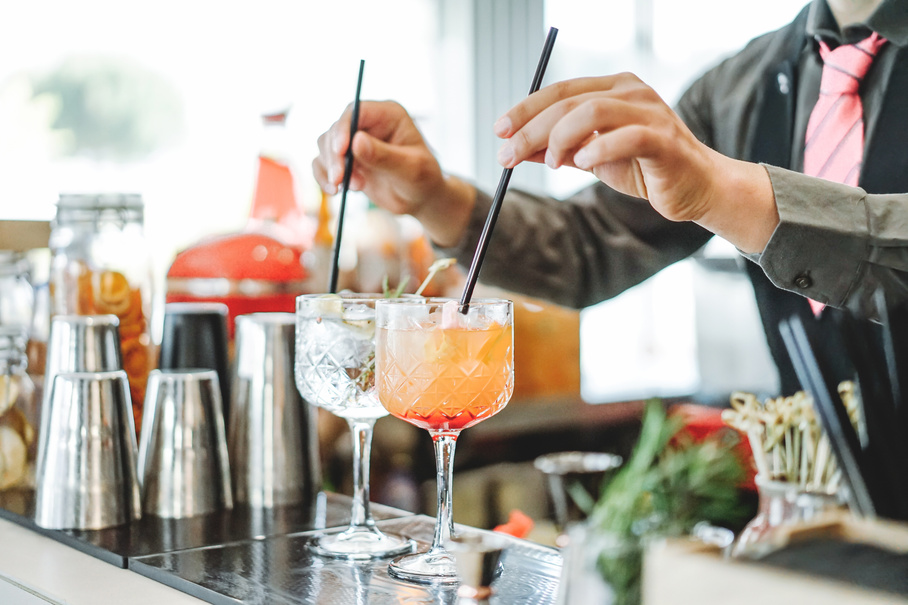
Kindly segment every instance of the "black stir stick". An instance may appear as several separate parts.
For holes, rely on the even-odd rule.
[[[465,286],[460,303],[460,312],[466,313],[477,280],[481,265],[488,247],[491,233],[497,220],[513,169],[507,167],[503,172],[481,235],[467,276]],[[530,95],[539,90],[552,50],[558,30],[552,26],[549,31],[529,92]]]
[[[353,138],[358,129],[360,94],[364,68],[364,60],[361,60],[350,126],[350,140],[345,156],[345,168],[342,185],[341,199],[338,213],[336,234],[333,258],[328,289],[328,293],[336,293],[337,287],[339,267],[339,257],[347,193],[353,169],[353,155],[352,148]]]

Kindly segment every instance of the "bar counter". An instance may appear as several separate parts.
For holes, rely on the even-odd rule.
[[[360,562],[322,558],[311,553],[305,544],[314,536],[333,527],[342,530],[349,521],[350,498],[336,494],[319,494],[314,507],[286,507],[272,511],[241,509],[183,520],[168,520],[146,517],[130,526],[83,532],[38,529],[28,518],[27,497],[0,502],[0,603],[14,605],[52,602],[76,605],[104,602],[140,605],[147,603],[208,603],[327,604],[455,603],[457,586],[425,586],[398,581],[387,574],[388,559]],[[555,603],[562,557],[553,549],[510,537],[493,587],[497,591],[492,603]],[[381,529],[416,539],[419,549],[428,548],[435,519],[375,504],[373,513]],[[458,525],[458,532],[468,533],[486,531]]]

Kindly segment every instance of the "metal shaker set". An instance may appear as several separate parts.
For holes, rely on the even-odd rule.
[[[51,323],[36,467],[35,524],[48,529],[97,529],[121,525],[139,519],[143,514],[169,518],[183,518],[242,506],[266,508],[308,502],[316,496],[320,483],[315,411],[298,394],[293,377],[295,319],[292,313],[255,313],[237,316],[234,363],[230,364],[226,306],[218,303],[168,303],[165,308],[159,367],[149,375],[138,443],[126,374],[122,366],[118,318],[112,315],[59,315]]]

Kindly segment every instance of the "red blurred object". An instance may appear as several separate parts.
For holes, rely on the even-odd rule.
[[[259,163],[258,174],[252,207],[249,214],[251,218],[276,221],[286,216],[294,216],[300,213],[294,191],[293,177],[290,169],[287,165],[270,158],[259,156]]]
[[[746,436],[724,423],[721,417],[722,409],[714,407],[688,403],[671,406],[671,415],[678,415],[683,418],[685,431],[696,441],[701,441],[724,431],[733,431],[739,439],[736,449],[747,473],[747,478],[742,487],[756,492],[754,479],[756,472],[753,456],[749,441]]]
[[[250,232],[211,237],[179,253],[167,273],[166,302],[219,302],[228,305],[228,334],[233,338],[234,320],[237,315],[258,312],[295,312],[295,297],[304,292],[307,273],[300,261],[301,247],[288,245],[268,235]]]
[[[271,233],[286,243],[307,248],[311,246],[313,224],[297,200],[293,172],[290,165],[290,145],[285,127],[289,112],[289,108],[283,110],[262,115],[263,131],[263,147],[258,158],[258,166],[253,199],[248,217],[247,230]]]
[[[521,511],[515,509],[510,512],[508,521],[504,524],[496,526],[493,531],[510,535],[518,538],[522,538],[526,537],[535,525],[533,519]]]
[[[253,200],[247,222],[247,230],[273,234],[285,243],[307,249],[312,245],[314,222],[305,213],[296,200],[293,175],[289,166],[282,162],[265,156],[260,156]]]

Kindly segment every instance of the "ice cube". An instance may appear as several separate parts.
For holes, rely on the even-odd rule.
[[[350,331],[350,334],[341,335],[341,337],[346,337],[352,335],[359,338],[370,340],[374,337],[375,329],[375,323],[373,319],[361,319],[353,320],[344,318],[343,323],[346,329]]]
[[[456,300],[449,300],[442,306],[441,315],[441,322],[440,324],[442,329],[454,329],[466,326],[465,316],[460,312],[460,303]]]
[[[340,317],[343,313],[343,302],[338,294],[326,294],[317,298],[316,307],[320,315],[330,317]]]
[[[485,330],[498,323],[488,314],[487,309],[483,309],[474,315],[469,316],[468,324],[470,329]]]
[[[392,304],[392,310],[389,314],[388,328],[393,330],[416,329],[422,329],[424,322],[428,319],[430,312],[430,306],[425,304],[413,304],[409,303],[396,303]]]
[[[374,318],[374,307],[364,304],[354,304],[347,307],[344,311],[344,320],[349,321],[370,320]]]

